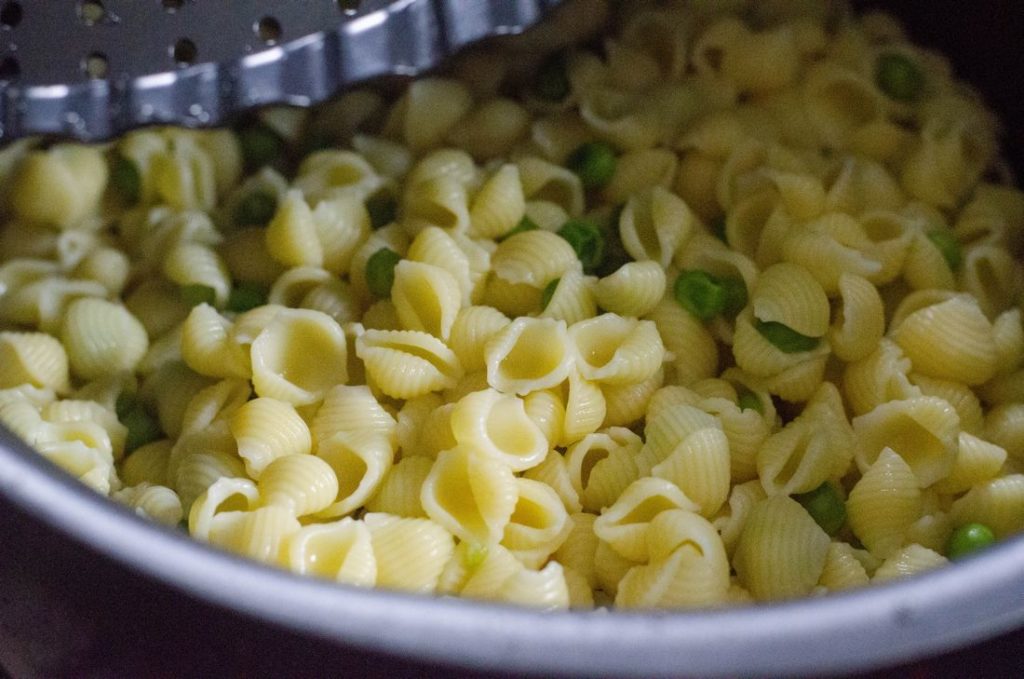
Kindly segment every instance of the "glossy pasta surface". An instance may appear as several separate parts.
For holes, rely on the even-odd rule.
[[[704,608],[820,595],[938,568],[965,550],[961,529],[980,523],[997,540],[1024,532],[1024,194],[1001,179],[997,120],[942,56],[911,44],[897,21],[881,12],[857,17],[843,2],[578,1],[529,34],[473,48],[443,72],[411,83],[395,96],[360,88],[313,112],[271,108],[234,131],[143,130],[101,148],[26,140],[0,151],[0,422],[82,482],[150,519],[266,564],[349,585],[484,599],[544,608]]]

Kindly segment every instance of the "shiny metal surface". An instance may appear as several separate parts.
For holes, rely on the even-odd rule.
[[[31,134],[60,134],[90,141],[108,138],[140,125],[163,123],[199,126],[218,125],[240,111],[276,102],[305,106],[324,100],[347,85],[386,74],[413,75],[429,69],[464,46],[490,35],[518,33],[537,21],[561,0],[236,0],[229,2],[198,2],[194,0],[94,0],[38,2],[6,0],[0,6],[0,142]]]
[[[296,576],[213,550],[178,533],[151,525],[68,477],[0,430],[0,504],[9,503],[123,566],[120,577],[142,579],[250,617],[237,631],[246,635],[246,625],[267,624],[341,646],[422,662],[476,670],[566,676],[705,677],[826,676],[905,662],[942,650],[950,650],[1024,624],[1024,536],[1010,540],[968,560],[900,582],[817,599],[699,612],[542,612],[484,603],[359,589]],[[274,653],[287,654],[296,650],[282,645]]]

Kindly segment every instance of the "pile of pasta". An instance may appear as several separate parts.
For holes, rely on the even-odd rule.
[[[543,607],[698,607],[816,595],[906,576],[947,563],[954,532],[977,523],[998,540],[1024,530],[1024,328],[1022,322],[1024,194],[1001,180],[997,121],[941,56],[910,44],[898,22],[883,13],[854,16],[844,4],[794,1],[585,2],[574,3],[528,35],[476,47],[442,74],[410,82],[395,98],[369,88],[353,91],[316,112],[272,108],[243,130],[147,129],[102,146],[20,141],[0,154],[4,223],[0,241],[0,420],[46,458],[138,513],[217,546],[275,566],[352,585],[471,597]]]

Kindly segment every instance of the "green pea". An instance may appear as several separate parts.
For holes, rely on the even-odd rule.
[[[830,536],[836,535],[845,523],[847,514],[844,502],[833,484],[826,482],[816,489],[804,494],[795,495],[794,497],[807,511],[819,526]]]
[[[245,165],[251,169],[257,169],[276,160],[284,152],[284,141],[272,130],[263,124],[255,124],[242,128],[238,133],[238,139]]]
[[[258,286],[252,284],[240,283],[233,288],[230,294],[225,308],[229,311],[240,313],[265,305],[267,302],[267,295],[265,290]]]
[[[536,74],[533,89],[534,94],[539,98],[553,103],[562,102],[570,94],[570,83],[568,79],[565,56],[562,52],[551,56],[543,62]]]
[[[717,280],[723,291],[724,299],[724,305],[722,313],[726,316],[731,318],[736,316],[747,305],[748,299],[748,295],[745,282],[741,278],[723,277]]]
[[[518,224],[500,238],[501,241],[519,233],[536,230],[540,228],[534,221],[527,216],[524,215]]]
[[[928,232],[927,236],[940,252],[946,261],[952,271],[958,271],[962,263],[962,251],[960,245],[953,234],[949,231],[944,229],[935,229]]]
[[[583,266],[585,272],[590,273],[599,267],[604,257],[604,238],[599,228],[589,221],[583,219],[569,220],[556,232],[572,246]]]
[[[180,287],[180,295],[183,302],[190,307],[194,307],[204,303],[214,305],[216,298],[216,292],[212,287],[201,284],[187,284]]]
[[[110,173],[110,184],[125,203],[129,205],[137,204],[141,196],[141,175],[135,162],[119,154],[114,157]]]
[[[394,270],[401,259],[400,255],[387,247],[383,247],[373,254],[366,263],[366,277],[367,285],[371,293],[377,297],[382,299],[390,297],[392,287],[394,283]]]
[[[897,53],[887,53],[880,56],[876,64],[875,76],[876,84],[886,95],[895,100],[905,102],[913,102],[919,98],[925,86],[925,75],[919,66],[911,59],[905,55]]]
[[[737,404],[741,410],[753,410],[760,414],[764,414],[764,406],[759,396],[750,390],[742,389],[738,395]]]
[[[547,308],[557,289],[560,282],[560,278],[556,278],[548,283],[543,290],[541,300],[541,309],[543,310]]]
[[[951,559],[959,559],[991,545],[996,541],[995,535],[989,527],[979,523],[969,523],[958,527],[952,532],[946,546],[946,556]]]
[[[144,445],[160,438],[162,434],[157,420],[144,409],[141,404],[137,404],[120,418],[121,423],[127,428],[127,433],[124,452],[129,453]]]
[[[805,336],[779,322],[771,322],[757,321],[755,327],[761,335],[777,348],[786,353],[798,353],[813,350],[820,344],[820,338]]]
[[[137,407],[138,407],[139,403],[135,395],[128,392],[123,392],[116,398],[115,411],[119,419],[124,417],[128,413]]]
[[[582,145],[571,154],[567,161],[567,167],[579,176],[584,187],[591,190],[603,187],[611,180],[615,172],[617,161],[615,150],[608,144],[601,142],[591,142]]]
[[[674,283],[674,295],[676,300],[682,307],[702,321],[708,321],[722,313],[726,305],[726,293],[715,277],[705,271],[695,270],[681,272]]]
[[[264,190],[258,190],[250,193],[237,204],[234,214],[234,222],[239,225],[265,225],[269,223],[276,212],[278,203],[277,198],[274,194]]]
[[[373,229],[378,229],[388,225],[396,220],[398,207],[397,202],[394,197],[386,193],[379,193],[366,200],[365,206],[371,221],[371,225]]]

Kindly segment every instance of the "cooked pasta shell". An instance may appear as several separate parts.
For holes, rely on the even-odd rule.
[[[518,167],[510,163],[500,167],[483,185],[473,200],[470,212],[470,224],[469,235],[474,237],[495,239],[509,232],[518,224],[525,214],[526,205]]]
[[[421,503],[430,518],[461,539],[489,544],[499,541],[514,512],[518,490],[512,471],[506,464],[466,448],[457,447],[440,454],[422,488]]]
[[[696,227],[696,217],[683,200],[664,188],[654,187],[650,191],[639,194],[628,201],[619,219],[619,232],[624,248],[635,261],[655,261],[665,269],[672,260],[676,252],[692,235]]]
[[[434,265],[443,269],[456,279],[459,287],[463,304],[469,304],[485,272],[490,268],[490,256],[474,248],[472,260],[462,246],[466,243],[463,239],[454,237],[439,227],[428,227],[418,233],[410,245],[406,257],[411,261]]]
[[[671,481],[685,493],[698,507],[695,511],[706,517],[714,516],[728,497],[730,486],[730,460],[728,439],[720,428],[708,427],[686,436],[669,454],[666,458],[650,469],[653,476]]]
[[[600,387],[606,404],[606,412],[604,426],[629,426],[643,419],[652,395],[664,384],[664,371],[660,369],[650,377],[645,380],[631,384],[621,385],[613,385],[605,384]]]
[[[594,524],[594,532],[602,540],[606,542],[622,557],[637,562],[646,560],[649,556],[647,533],[649,525],[658,515],[667,510],[680,509],[692,512],[697,511],[698,506],[671,482],[660,478],[644,477],[630,484],[614,504],[603,511]]]
[[[266,397],[260,397],[244,403],[231,415],[230,428],[238,446],[238,452],[245,462],[249,476],[258,480],[270,463],[279,458],[289,455],[303,455],[311,453],[312,439],[308,426],[290,403]]]
[[[364,362],[367,374],[384,393],[394,398],[410,399],[434,391],[454,387],[464,372],[453,351],[438,339],[427,333],[418,331],[368,330],[356,340],[356,353]]]
[[[315,445],[330,438],[339,432],[354,433],[368,432],[383,437],[393,445],[397,445],[397,430],[398,424],[393,416],[383,408],[378,400],[367,386],[354,386],[338,385],[328,390],[311,424],[311,430]]]
[[[567,512],[561,500],[555,491],[543,483],[519,477],[516,481],[518,492],[518,497],[511,519],[505,527],[501,543],[529,568],[539,569],[547,562],[548,558],[563,542],[571,529]]]
[[[578,176],[565,168],[536,157],[528,157],[517,160],[524,195],[528,201],[546,201],[556,204],[573,219],[583,213],[584,205],[583,187]]]
[[[658,262],[648,261],[646,262],[630,262],[617,269],[614,273],[599,280],[594,291],[597,303],[602,309],[621,316],[642,317],[651,312],[663,298],[666,287],[666,274]]]
[[[830,539],[809,514],[795,500],[783,495],[775,495],[760,501],[751,509],[735,550],[733,564],[740,581],[758,601],[770,601],[808,595],[819,580],[825,565]]]
[[[578,494],[574,487],[565,459],[562,454],[552,447],[543,461],[538,465],[526,471],[522,477],[546,484],[556,492],[569,512],[579,512],[582,508]]]
[[[543,433],[526,412],[522,399],[514,395],[503,394],[493,389],[487,389],[469,394],[458,401],[451,413],[450,426],[456,442],[460,445],[501,462],[516,472],[521,472],[540,463],[548,453],[549,445]]]
[[[447,344],[454,352],[463,366],[468,372],[486,368],[484,351],[488,341],[511,322],[509,318],[493,307],[479,306],[469,306],[459,310],[451,327]]]
[[[885,558],[895,552],[903,543],[907,532],[913,523],[921,517],[922,503],[918,482],[911,468],[904,459],[887,447],[851,490],[846,503],[849,523],[853,532],[874,556]]]
[[[336,522],[305,526],[290,536],[287,543],[286,562],[289,569],[299,574],[320,577],[351,585],[370,587],[376,583],[377,567],[369,529],[362,523],[347,517]]]
[[[314,514],[322,510],[332,503],[338,495],[338,480],[333,469],[322,459],[312,455],[300,454],[290,454],[276,458],[260,473],[257,485],[263,505],[268,506],[274,505],[288,508],[298,517]]]
[[[877,583],[910,576],[948,564],[949,560],[937,552],[917,544],[911,544],[904,547],[884,561],[875,572],[872,578],[872,582]]]
[[[679,402],[659,408],[654,416],[649,412],[647,425],[645,429],[645,442],[638,461],[642,475],[647,474],[653,466],[665,460],[679,444],[692,434],[707,428],[722,428],[719,420],[701,409],[683,402]]]
[[[823,571],[817,584],[826,588],[831,592],[863,586],[869,584],[869,577],[863,565],[855,556],[853,547],[843,542],[833,542],[829,546]]]
[[[581,270],[580,260],[569,242],[557,234],[538,229],[515,234],[501,242],[492,257],[491,262],[494,275],[512,284],[525,284],[542,289],[548,282],[561,277],[567,273]]]
[[[633,567],[619,583],[615,601],[617,606],[645,608],[658,607],[694,607],[714,605],[723,601],[730,586],[728,559],[721,539],[712,525],[705,519],[696,514],[682,510],[670,510],[661,513],[651,522],[647,532],[651,561],[649,565]]]
[[[992,325],[982,312],[973,297],[960,295],[943,302],[926,307],[912,313],[894,328],[891,335],[913,364],[915,371],[933,377],[975,385],[984,383],[995,374],[997,356]]]
[[[135,486],[128,487],[114,493],[111,497],[127,506],[140,516],[166,526],[176,527],[182,519],[183,513],[181,501],[172,489],[162,486],[143,483]]]
[[[223,317],[211,306],[204,303],[193,308],[182,327],[181,348],[181,357],[188,366],[198,374],[210,377],[239,378],[251,378],[251,361],[244,348],[232,338],[232,323]]]
[[[828,331],[830,316],[828,299],[820,285],[808,271],[802,267],[787,263],[779,263],[761,272],[756,286],[752,292],[753,315],[760,321],[781,323],[801,334],[811,337],[821,337]]]
[[[328,464],[337,478],[338,488],[336,495],[329,504],[319,511],[318,516],[334,518],[352,513],[362,506],[378,489],[394,460],[394,450],[388,440],[374,432],[365,430],[352,433],[340,432],[318,443],[316,455]]]
[[[402,329],[428,332],[432,335],[446,341],[461,305],[462,296],[458,283],[452,275],[440,267],[407,260],[403,260],[394,268],[394,280],[391,296]]]
[[[953,503],[950,514],[954,522],[959,525],[971,522],[977,522],[988,526],[999,540],[1024,531],[1024,474],[1015,473],[993,479],[974,486],[964,495]]]
[[[855,415],[862,415],[891,400],[903,400],[922,395],[921,390],[910,381],[911,361],[903,353],[899,346],[883,337],[873,352],[866,357],[850,363],[846,366],[843,377],[843,392]]]
[[[49,335],[42,333],[30,333],[0,332],[0,388],[9,389],[25,384],[52,389],[58,392],[67,392],[70,388],[69,361],[67,353],[61,342]]]
[[[568,446],[600,428],[606,418],[607,408],[603,393],[598,385],[583,378],[577,369],[573,369],[569,375],[566,402],[565,419],[563,420],[561,445]]]
[[[666,349],[674,358],[672,365],[676,382],[684,385],[715,375],[719,364],[719,354],[718,345],[706,326],[672,299],[663,299],[647,317],[655,323]]]
[[[251,481],[243,478],[229,478],[225,477],[216,481],[192,504],[188,520],[190,533],[193,537],[204,540],[208,538],[214,520],[218,514],[227,511],[252,509],[257,505],[259,497],[257,486]]]
[[[734,551],[748,517],[753,506],[767,496],[760,482],[756,479],[732,486],[727,504],[723,506],[711,521],[720,534],[727,551],[731,556]]]
[[[567,379],[573,365],[574,355],[565,322],[548,319],[517,318],[496,334],[486,343],[484,351],[489,384],[499,391],[523,395],[536,390],[557,386]]]
[[[374,494],[366,503],[366,510],[372,512],[384,512],[398,516],[425,518],[427,515],[421,504],[420,497],[421,489],[434,462],[430,457],[415,455],[400,460],[390,468]]]
[[[642,445],[640,438],[627,430],[613,428],[608,430],[589,434],[569,447],[565,455],[566,474],[574,490],[574,497],[578,497],[585,510],[598,512],[612,505],[629,485],[640,477],[635,459]]]
[[[61,337],[73,372],[81,378],[90,379],[117,372],[133,370],[149,348],[149,337],[144,327],[124,306],[96,298],[82,298],[71,303],[65,312],[61,332]]]
[[[285,309],[276,314],[273,319],[254,339],[250,348],[253,387],[258,395],[280,399],[298,406],[320,402],[329,388],[347,381],[347,342],[343,331],[335,320],[323,313],[304,309]]]
[[[954,465],[959,427],[959,416],[950,404],[936,397],[924,396],[901,401],[893,401],[882,404],[870,412],[854,419],[852,423],[856,438],[856,461],[862,472],[867,472],[884,448],[890,448],[905,460],[918,480],[920,487],[925,488],[948,476]]]
[[[596,382],[618,385],[642,382],[655,374],[662,363],[665,353],[657,327],[653,321],[640,321],[611,314],[603,315],[576,323],[568,329],[569,337],[576,350],[575,365],[585,379]]]

